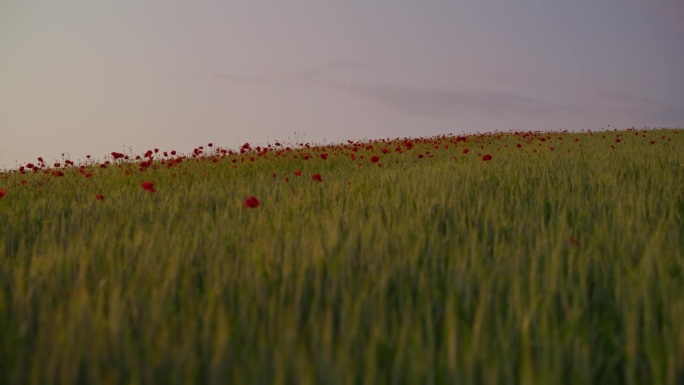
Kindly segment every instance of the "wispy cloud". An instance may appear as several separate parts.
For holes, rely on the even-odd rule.
[[[418,88],[404,87],[385,84],[332,84],[327,84],[358,96],[375,100],[395,110],[407,113],[432,117],[445,117],[454,116],[465,113],[482,115],[491,117],[510,118],[522,115],[537,115],[547,113],[554,107],[548,103],[522,95],[505,92],[477,90],[446,90],[430,88]]]
[[[352,81],[327,71],[316,70],[303,72],[279,78],[249,77],[218,73],[213,76],[226,80],[274,86],[305,87],[330,89],[346,93],[354,97],[370,100],[394,112],[454,122],[464,118],[479,120],[517,122],[537,121],[541,124],[578,125],[594,127],[606,124],[651,125],[679,126],[684,125],[684,105],[656,100],[622,93],[605,93],[590,95],[574,104],[560,103],[549,100],[543,100],[522,94],[499,90],[467,89],[445,89],[425,87],[409,87],[376,82]]]
[[[361,70],[365,70],[369,68],[367,64],[360,62],[356,61],[340,60],[331,60],[326,63],[327,67],[334,70],[351,70],[356,71]]]
[[[262,84],[274,84],[283,83],[283,80],[264,78],[266,77],[254,76],[237,75],[233,74],[224,72],[215,72],[208,75],[213,78],[235,82],[243,83]]]
[[[642,96],[623,93],[613,93],[608,92],[595,95],[595,99],[601,101],[597,106],[615,114],[625,115],[654,125],[675,126],[681,127],[684,126],[684,104],[680,101],[676,102],[664,101]]]
[[[673,21],[675,26],[679,31],[684,32],[684,1],[678,0],[672,0],[668,1],[663,1],[664,4],[663,9],[666,15],[669,19]]]
[[[681,32],[684,32],[684,1],[680,0],[632,0],[641,5],[655,6],[669,21],[673,23],[675,29]]]
[[[318,86],[332,88],[379,103],[392,110],[403,113],[453,121],[464,117],[494,119],[501,121],[528,121],[570,123],[574,121],[592,125],[590,122],[612,122],[616,123],[676,126],[684,125],[684,105],[680,102],[663,101],[619,92],[589,95],[585,98],[577,99],[575,103],[564,103],[532,97],[528,95],[502,90],[467,88],[444,89],[425,87],[411,87],[373,82],[355,82],[342,80],[338,77],[322,76],[318,73],[301,76],[298,81]]]

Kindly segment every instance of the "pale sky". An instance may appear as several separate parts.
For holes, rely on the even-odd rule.
[[[245,142],[265,144],[276,140],[327,143],[347,140],[509,130],[571,130],[638,127],[684,127],[684,1],[680,0],[319,0],[261,1],[99,0],[0,0],[0,170],[43,157],[50,161],[67,152],[74,161],[89,154],[99,158],[113,151],[139,152],[154,147],[185,152],[209,142],[234,148]]]

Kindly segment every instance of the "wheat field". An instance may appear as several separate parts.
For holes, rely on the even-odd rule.
[[[357,141],[340,144],[280,143],[229,150],[211,143],[184,155],[152,150],[140,155],[112,153],[101,159],[40,161],[0,173],[0,384],[361,384],[503,384],[684,384],[684,129],[630,130],[595,132],[524,132]]]

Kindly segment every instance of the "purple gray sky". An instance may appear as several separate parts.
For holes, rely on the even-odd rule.
[[[571,130],[638,127],[684,127],[684,2],[680,0],[462,0],[227,1],[133,0],[105,1],[81,0],[1,0],[0,9],[0,169],[41,157],[52,160],[67,152],[74,161],[89,154],[99,158],[112,151],[140,151],[154,147],[185,152],[209,142],[233,148],[245,142],[263,143],[281,140],[321,142],[503,130]]]

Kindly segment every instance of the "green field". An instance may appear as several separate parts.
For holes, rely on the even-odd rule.
[[[513,133],[353,142],[342,145],[286,144],[230,151],[207,145],[186,156],[163,156],[162,150],[140,160],[107,158],[109,165],[85,160],[66,167],[49,164],[0,173],[0,296],[0,383],[317,384],[397,383],[444,384],[684,384],[684,130],[629,130],[588,133]],[[259,207],[244,207],[249,196],[259,199]],[[140,187],[145,181],[153,182],[154,193]]]

